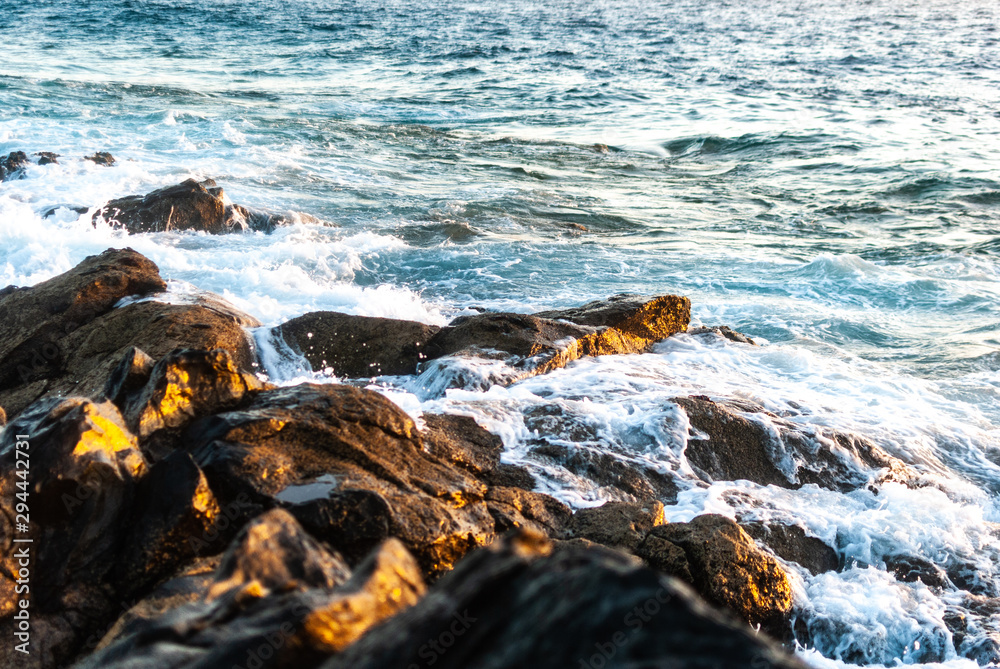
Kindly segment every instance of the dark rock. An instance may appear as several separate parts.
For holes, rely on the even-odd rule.
[[[466,416],[439,414],[425,414],[423,418],[425,425],[423,436],[425,446],[430,453],[444,460],[461,467],[481,479],[493,472],[501,465],[500,458],[503,448],[503,444],[500,438],[480,426],[473,418]]]
[[[103,395],[121,409],[125,408],[128,400],[139,393],[147,383],[157,362],[141,350],[133,346],[129,348],[112,372],[105,385]]]
[[[417,565],[398,541],[390,540],[377,549],[349,578],[345,566],[332,554],[308,537],[287,513],[275,510],[258,519],[230,546],[205,594],[184,606],[169,608],[155,617],[134,616],[116,628],[114,637],[103,642],[100,650],[75,665],[80,669],[97,668],[133,669],[140,667],[169,669],[242,666],[293,668],[315,666],[323,659],[349,645],[376,624],[418,601],[425,589]]]
[[[667,575],[680,579],[686,583],[690,584],[694,583],[694,578],[691,573],[686,553],[681,547],[650,532],[635,550],[635,554],[643,560],[650,567]]]
[[[797,563],[814,575],[839,569],[840,559],[837,551],[818,538],[808,536],[802,527],[777,523],[751,522],[753,523],[741,523],[741,527],[751,536],[784,560]]]
[[[247,408],[201,419],[190,426],[184,438],[217,495],[225,502],[244,494],[265,509],[286,501],[298,504],[327,497],[331,491],[367,490],[381,495],[391,510],[390,533],[412,550],[430,576],[446,571],[469,549],[492,542],[494,522],[483,501],[486,485],[426,452],[413,421],[393,403],[378,393],[349,386],[306,384],[260,392]],[[347,553],[350,549],[331,536],[331,543]]]
[[[357,564],[375,548],[390,537],[394,514],[387,501],[376,492],[362,489],[340,491],[330,491],[326,496],[286,506],[287,510],[314,536],[337,548],[351,564]]]
[[[335,312],[312,312],[291,320],[274,329],[274,334],[305,356],[314,370],[332,369],[334,374],[351,378],[409,374],[415,373],[419,362],[425,358],[423,351],[430,339],[440,328],[410,321],[349,315]]]
[[[497,549],[476,551],[436,584],[420,602],[378,627],[323,665],[323,669],[385,669],[427,665],[432,659],[436,669],[551,667],[701,667],[714,669],[759,666],[791,669],[805,666],[767,639],[701,602],[681,583],[635,564],[625,555],[566,544],[553,552],[551,544],[538,534],[523,532],[505,540]]]
[[[51,152],[41,152],[34,154],[39,157],[38,164],[41,165],[54,164],[58,164],[58,159],[59,155]]]
[[[485,474],[483,480],[488,484],[492,486],[516,487],[526,490],[533,490],[537,484],[534,477],[527,468],[522,466],[502,463],[494,470]]]
[[[85,214],[89,209],[88,207],[69,204],[59,204],[61,205],[50,206],[44,209],[41,213],[41,218],[48,218],[54,215],[60,209],[65,208],[80,214]]]
[[[485,497],[487,506],[496,524],[496,532],[500,534],[519,528],[528,528],[552,537],[560,537],[572,514],[571,509],[551,496],[518,488],[497,486],[490,488]]]
[[[792,600],[791,588],[786,574],[774,558],[757,548],[753,540],[734,521],[722,516],[709,514],[696,517],[689,523],[671,523],[654,527],[638,552],[640,556],[664,555],[664,546],[656,540],[663,540],[675,545],[683,550],[694,589],[711,603],[728,609],[755,628],[759,624],[763,630],[780,639],[787,638]],[[678,561],[680,556],[667,554],[663,562]],[[672,575],[678,575],[682,567],[672,566]]]
[[[899,581],[910,583],[919,581],[930,587],[942,588],[948,586],[948,579],[944,571],[939,567],[928,561],[918,557],[909,555],[890,555],[884,557],[887,571],[893,573]]]
[[[85,638],[115,615],[116,594],[111,586],[123,536],[129,529],[123,521],[134,500],[138,482],[148,469],[134,437],[128,431],[116,407],[108,401],[99,405],[80,398],[54,399],[41,400],[14,421],[0,438],[0,500],[6,509],[16,509],[18,492],[30,494],[30,520],[27,531],[14,525],[14,515],[0,514],[0,544],[14,547],[13,538],[31,538],[31,593],[32,647],[41,668],[64,666]],[[14,610],[19,597],[15,593],[19,559],[13,549],[0,556],[0,630],[12,639]],[[30,469],[16,468],[25,453],[30,457]],[[30,435],[27,445],[18,448],[18,434]]]
[[[108,167],[113,166],[116,162],[112,154],[105,152],[97,152],[91,156],[87,156],[83,159],[93,162],[98,165]]]
[[[688,333],[692,335],[707,335],[712,334],[734,342],[747,344],[755,346],[757,345],[754,340],[740,332],[731,329],[729,326],[719,326],[701,327],[689,329]]]
[[[833,490],[850,491],[877,481],[908,481],[914,475],[907,466],[867,439],[851,434],[807,428],[783,420],[752,404],[734,401],[714,401],[705,397],[673,398],[685,412],[694,428],[709,438],[691,437],[685,452],[688,460],[708,481],[749,480],[759,484],[795,488],[811,483]]]
[[[664,522],[664,508],[661,502],[653,501],[643,505],[618,502],[608,502],[599,507],[581,509],[575,512],[568,522],[566,529],[566,537],[580,537],[607,546],[633,552],[637,549],[651,530]]]
[[[946,566],[946,573],[951,582],[959,588],[977,596],[993,598],[1000,596],[1000,588],[990,579],[984,576],[975,564],[961,561],[956,561]]]
[[[88,258],[71,271],[30,288],[0,290],[0,402],[13,417],[38,398],[47,395],[70,395],[103,398],[109,375],[132,347],[138,347],[157,360],[176,348],[227,349],[240,371],[251,372],[256,366],[256,358],[244,328],[259,326],[258,321],[216,298],[199,298],[198,304],[165,304],[152,301],[141,301],[114,308],[125,297],[143,297],[166,289],[154,263],[131,250],[112,250]]]
[[[24,169],[30,162],[26,154],[22,151],[16,151],[0,157],[0,181],[6,181],[25,177]]]
[[[192,230],[218,234],[247,230],[248,222],[246,215],[235,216],[231,207],[227,209],[222,188],[210,179],[199,182],[191,178],[181,183],[153,191],[143,196],[129,196],[110,201],[94,214],[93,221],[106,220],[115,226],[125,228],[131,233],[138,233]]]
[[[143,439],[160,429],[175,429],[183,427],[195,418],[237,407],[247,398],[263,388],[263,384],[253,375],[238,370],[228,352],[223,349],[211,351],[188,349],[180,349],[167,355],[155,365],[145,386],[126,406],[125,416],[134,433]]]

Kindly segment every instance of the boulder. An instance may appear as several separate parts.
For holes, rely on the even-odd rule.
[[[940,567],[922,558],[910,555],[897,555],[885,555],[883,559],[886,565],[886,570],[895,575],[898,581],[908,583],[921,582],[929,587],[944,588],[950,585],[947,575]]]
[[[38,164],[41,165],[54,164],[58,164],[58,160],[59,155],[52,152],[39,152],[33,155],[38,156]]]
[[[373,626],[417,602],[426,590],[415,562],[398,541],[388,540],[351,574],[337,556],[310,538],[285,511],[274,510],[253,521],[232,543],[204,591],[184,605],[164,609],[152,616],[134,615],[114,630],[95,653],[81,660],[75,667],[176,669],[215,666],[302,667],[316,666],[326,657],[349,645]],[[190,599],[189,584],[183,584],[183,599]]]
[[[583,538],[596,543],[630,552],[634,552],[652,529],[664,522],[664,505],[656,500],[644,505],[619,502],[608,502],[599,507],[588,508],[577,510],[567,524],[566,535],[571,538]]]
[[[156,190],[144,195],[135,195],[111,200],[96,212],[93,217],[94,224],[101,220],[108,221],[112,226],[123,228],[132,234],[152,232],[183,231],[200,231],[212,234],[221,234],[265,227],[249,209],[226,203],[223,190],[212,178],[201,181],[188,179],[181,183]]]
[[[633,563],[626,555],[566,544],[556,550],[543,536],[522,530],[494,548],[473,553],[430,589],[421,601],[380,625],[325,663],[322,669],[384,669],[431,665],[440,669],[464,669],[471,666],[510,669],[531,666],[572,667],[703,667],[716,669],[759,666],[789,669],[806,667],[771,641],[703,603],[680,582]]]
[[[613,328],[625,334],[645,342],[655,342],[687,329],[690,318],[690,300],[684,297],[665,295],[650,299],[637,294],[620,294],[609,298],[588,303],[580,307],[536,313],[536,317],[557,320],[563,320],[580,325]]]
[[[225,502],[244,494],[262,510],[283,504],[302,504],[329,498],[331,492],[367,491],[383,499],[368,498],[362,508],[385,509],[390,535],[401,540],[418,558],[429,577],[445,572],[469,549],[492,542],[494,523],[483,500],[487,487],[470,475],[426,452],[414,422],[400,408],[380,394],[350,386],[305,384],[293,387],[263,390],[245,408],[199,419],[186,428],[183,439],[206,474],[214,492]],[[332,545],[347,553],[354,530],[349,527],[338,539],[333,527],[326,536]],[[329,516],[349,519],[353,515],[332,510]]]
[[[22,151],[16,151],[0,157],[0,181],[4,181],[22,178],[25,176],[24,169],[30,162],[27,155]]]
[[[563,503],[548,495],[515,487],[495,486],[489,489],[485,497],[488,509],[494,519],[497,533],[502,534],[514,529],[527,528],[551,537],[558,537],[562,535],[566,526],[572,515],[571,509]]]
[[[154,359],[136,347],[132,346],[128,348],[112,372],[104,386],[103,395],[121,409],[125,408],[129,399],[139,393],[148,382],[156,363]]]
[[[273,329],[274,335],[282,338],[290,347],[304,355],[314,370],[332,369],[335,375],[352,378],[410,374],[416,373],[417,366],[425,357],[424,350],[429,340],[440,328],[410,321],[349,315],[335,312],[311,312],[291,320]]]
[[[795,488],[808,484],[844,492],[887,480],[906,482],[915,476],[910,468],[867,439],[851,434],[796,425],[767,412],[752,403],[728,400],[715,401],[706,396],[675,398],[671,400],[684,410],[693,428],[700,433],[690,438],[685,452],[688,462],[708,481],[750,480],[759,484]]]
[[[753,627],[760,626],[763,630],[780,639],[786,638],[790,630],[789,617],[793,605],[791,589],[787,576],[776,560],[756,546],[752,538],[733,521],[723,516],[709,514],[695,517],[690,523],[670,523],[653,527],[644,541],[634,552],[656,566],[672,569],[671,574],[689,581],[698,593],[711,603],[728,609]],[[680,554],[669,549],[663,542],[668,542],[682,550],[686,561],[680,559]]]
[[[254,371],[257,360],[244,328],[259,326],[257,321],[217,298],[201,299],[195,304],[166,304],[149,300],[148,296],[166,289],[155,264],[131,249],[111,250],[88,258],[68,272],[30,288],[10,287],[0,291],[0,401],[12,418],[38,398],[48,395],[75,395],[98,399],[115,390],[107,385],[109,376],[128,355],[133,348],[139,348],[155,360],[178,348],[227,349],[240,371]],[[146,298],[116,307],[124,298]]]
[[[422,434],[425,446],[429,453],[464,469],[483,481],[500,466],[503,444],[500,438],[482,427],[472,417],[446,414],[423,414],[425,428]]]
[[[840,564],[839,553],[820,539],[808,535],[800,526],[776,523],[750,522],[752,523],[741,523],[741,527],[751,536],[778,556],[787,561],[797,563],[814,575],[839,569]]]
[[[100,166],[104,166],[109,167],[114,165],[116,161],[112,154],[107,152],[97,152],[90,156],[86,156],[84,159]]]

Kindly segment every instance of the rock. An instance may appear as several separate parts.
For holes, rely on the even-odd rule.
[[[416,372],[418,363],[425,358],[423,351],[430,339],[440,328],[410,321],[349,315],[335,312],[312,312],[291,320],[271,331],[304,356],[315,371],[332,368],[334,374],[351,378],[411,374]]]
[[[608,502],[599,507],[581,509],[574,513],[566,528],[567,537],[579,537],[611,547],[633,552],[637,549],[651,529],[664,523],[664,508],[662,503],[654,501],[644,505],[618,502]]]
[[[826,488],[844,492],[887,480],[905,482],[913,477],[912,471],[904,464],[867,439],[851,434],[807,428],[785,421],[755,405],[731,401],[714,401],[706,397],[682,397],[671,400],[684,410],[694,428],[708,437],[694,436],[689,439],[685,454],[690,464],[708,481],[749,480],[759,484],[795,488],[811,483]]]
[[[0,157],[0,181],[4,181],[23,178],[25,177],[24,169],[30,162],[26,154],[22,151],[16,151]]]
[[[34,400],[46,395],[70,395],[103,398],[109,376],[131,348],[139,347],[155,360],[178,348],[227,349],[241,372],[254,371],[257,360],[244,328],[259,326],[259,322],[217,298],[199,298],[199,304],[167,304],[151,301],[140,301],[114,308],[123,298],[147,297],[166,288],[155,264],[131,249],[107,251],[101,255],[89,257],[69,272],[30,288],[6,288],[0,294],[0,402],[14,418]]]
[[[491,486],[515,487],[527,490],[533,490],[537,484],[535,478],[526,467],[501,463],[498,468],[484,475],[483,480]]]
[[[483,479],[501,466],[500,457],[503,450],[503,444],[500,438],[478,425],[475,419],[467,416],[440,414],[424,414],[425,429],[422,436],[426,447],[429,453],[465,469],[478,478]]]
[[[388,507],[390,532],[417,556],[429,577],[446,571],[469,549],[492,542],[494,523],[483,500],[487,487],[468,474],[425,452],[414,422],[393,403],[378,393],[346,385],[305,385],[261,391],[246,408],[196,420],[183,436],[217,495],[226,503],[244,493],[260,508],[270,508],[286,502],[300,504],[329,497],[330,492],[369,491],[383,497]],[[331,535],[328,540],[342,552],[351,550]]]
[[[56,214],[57,210],[65,208],[78,214],[85,214],[89,209],[88,207],[84,206],[69,204],[58,204],[60,205],[49,206],[41,211],[41,218],[49,218]]]
[[[350,577],[338,559],[308,537],[286,512],[273,511],[256,520],[228,549],[205,595],[188,604],[168,609],[153,617],[133,616],[127,623],[117,626],[117,635],[75,666],[81,669],[101,667],[121,669],[141,667],[175,669],[214,666],[295,667],[317,666],[325,657],[352,643],[370,628],[417,602],[425,590],[417,565],[399,542],[391,540],[379,547]]]
[[[929,587],[944,588],[950,584],[944,571],[939,567],[928,561],[918,557],[909,555],[890,555],[883,558],[886,565],[886,570],[894,574],[899,581],[911,583],[920,581]]]
[[[433,587],[420,602],[376,628],[324,664],[322,669],[384,669],[432,665],[437,669],[551,667],[704,667],[721,668],[760,666],[789,669],[806,667],[774,644],[721,613],[704,605],[682,583],[635,564],[625,555],[564,544],[558,551],[539,534],[522,532],[506,539],[495,549],[476,551]]]
[[[7,422],[7,418],[6,411],[0,406],[0,428],[6,426]]]
[[[228,352],[223,349],[211,351],[188,349],[180,349],[167,355],[154,367],[144,388],[126,405],[125,416],[133,432],[143,439],[160,429],[179,429],[198,417],[234,408],[263,388],[263,384],[253,375],[238,370]]]
[[[741,523],[741,527],[751,536],[784,560],[797,563],[814,575],[839,569],[840,559],[837,551],[818,538],[808,536],[803,528],[798,526],[775,523],[751,522],[753,523]]]
[[[753,627],[760,625],[763,630],[780,639],[787,637],[789,630],[789,616],[792,606],[791,587],[785,573],[776,560],[756,547],[752,539],[733,521],[723,516],[708,514],[694,518],[690,523],[669,523],[652,528],[643,544],[636,552],[648,560],[664,553],[665,546],[659,540],[671,543],[683,550],[693,585],[696,591],[712,603],[730,610]],[[675,553],[663,562],[671,559],[679,563],[679,556]],[[681,568],[677,565],[672,573],[676,576]]]
[[[308,499],[313,493],[308,485],[299,487],[307,499],[297,504],[285,501],[287,510],[314,536],[339,549],[350,564],[356,565],[373,550],[390,537],[393,524],[393,512],[385,498],[376,492],[363,489],[339,491],[329,490],[326,495],[318,498]],[[316,488],[322,488],[321,484],[316,484]]]
[[[194,179],[189,179],[181,183],[153,191],[143,196],[137,195],[111,200],[94,214],[93,221],[95,225],[100,220],[107,220],[112,226],[124,228],[133,234],[140,233],[190,230],[221,234],[248,229],[248,210],[242,209],[235,214],[233,208],[225,203],[223,189],[210,179],[199,182]]]
[[[106,383],[103,391],[103,395],[121,409],[125,408],[128,400],[139,393],[147,383],[157,362],[144,352],[133,346],[128,348]]]
[[[692,335],[715,335],[734,342],[748,344],[754,346],[758,345],[754,340],[740,332],[731,329],[729,326],[719,326],[701,327],[689,329],[688,333]]]
[[[514,487],[495,486],[489,489],[485,497],[487,506],[496,523],[496,533],[502,534],[514,529],[526,527],[551,537],[558,537],[562,535],[565,527],[572,515],[571,509],[551,496]]]
[[[541,312],[534,315],[540,318],[568,321],[580,325],[613,328],[625,334],[648,343],[657,341],[686,330],[690,319],[690,302],[688,298],[671,295],[660,296],[650,299],[636,294],[621,294],[602,300],[594,301],[577,308]]]
[[[59,155],[51,152],[40,152],[33,155],[39,156],[38,164],[41,165],[54,164],[58,164],[58,159]]]
[[[93,162],[98,165],[108,167],[113,166],[116,162],[112,154],[105,152],[97,152],[91,156],[87,156],[83,159]]]
[[[138,482],[146,473],[147,465],[116,407],[109,402],[98,404],[80,398],[50,399],[39,401],[10,424],[0,439],[0,500],[6,509],[16,509],[17,494],[27,493],[31,516],[24,529],[14,524],[14,515],[3,514],[0,520],[0,543],[11,547],[15,538],[31,538],[31,617],[34,658],[43,668],[63,666],[87,636],[114,615],[116,593],[111,585],[123,537],[129,530],[123,522],[135,499]],[[15,593],[18,564],[17,550],[8,550],[0,558],[0,631],[12,637],[13,615],[19,597]],[[18,468],[15,463],[30,458],[30,469]],[[31,435],[25,444],[16,435]]]

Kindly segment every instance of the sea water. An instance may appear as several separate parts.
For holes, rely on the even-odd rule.
[[[733,0],[492,2],[279,0],[37,0],[0,5],[0,153],[55,151],[60,164],[28,167],[25,178],[0,184],[0,284],[35,285],[110,247],[132,247],[157,262],[176,300],[200,290],[217,292],[270,326],[315,309],[443,323],[474,308],[526,312],[573,305],[621,292],[689,295],[695,324],[732,326],[759,341],[759,347],[691,335],[675,336],[642,355],[587,359],[505,388],[447,388],[445,368],[371,382],[415,416],[442,411],[470,415],[504,439],[505,461],[529,465],[543,490],[577,507],[598,505],[616,493],[532,456],[533,439],[571,445],[580,435],[617,458],[676,473],[683,485],[667,519],[683,521],[705,512],[794,524],[837,548],[845,569],[815,576],[788,563],[800,615],[811,631],[798,653],[815,666],[978,666],[957,654],[944,618],[966,593],[898,581],[882,558],[899,553],[975,568],[981,597],[1000,597],[1000,4],[986,0],[748,1]],[[738,481],[701,484],[684,458],[691,425],[670,399],[687,393],[752,400],[794,424],[859,432],[918,470],[927,486],[838,493],[808,485],[795,491]],[[234,202],[286,214],[292,222],[268,234],[127,233],[91,223],[91,213],[110,198],[144,192],[189,178],[215,178]],[[255,332],[273,381],[335,380],[272,347],[264,331]],[[558,411],[565,433],[537,434],[530,418],[541,407]],[[974,638],[1000,637],[1000,620],[975,617]],[[118,160],[110,169],[80,159],[96,151],[111,151]]]

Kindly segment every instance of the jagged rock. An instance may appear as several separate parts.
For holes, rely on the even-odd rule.
[[[495,486],[489,489],[485,497],[488,508],[496,523],[496,532],[500,534],[519,528],[529,528],[552,537],[561,536],[566,525],[572,515],[571,509],[551,496],[514,487]]]
[[[954,646],[959,655],[972,660],[981,666],[993,666],[1000,663],[1000,598],[990,598],[973,595],[969,595],[964,598],[960,605],[952,605],[947,608],[943,619],[948,629],[952,633]]]
[[[665,553],[664,541],[674,544],[684,552],[688,572],[695,590],[713,604],[727,608],[752,626],[758,626],[777,638],[785,638],[789,630],[789,615],[792,605],[791,588],[785,573],[774,558],[757,548],[752,539],[732,520],[719,515],[707,514],[695,518],[689,523],[670,523],[654,527],[636,553],[651,562],[658,558],[662,565],[674,560],[671,575],[683,577],[683,564],[676,553]]]
[[[169,354],[159,361],[153,369],[145,386],[126,406],[125,416],[134,433],[144,439],[158,430],[181,428],[195,418],[236,407],[249,396],[263,388],[263,384],[253,375],[238,370],[228,352],[222,349],[211,351],[188,349],[180,349]]]
[[[899,581],[910,583],[919,581],[930,587],[944,588],[950,583],[945,573],[941,568],[926,560],[912,555],[890,555],[883,558],[888,571],[894,574]]]
[[[147,383],[157,362],[144,352],[134,346],[129,348],[111,374],[106,383],[102,394],[120,408],[124,409],[128,400],[139,393]]]
[[[245,208],[226,204],[223,189],[210,179],[199,182],[194,179],[188,179],[181,183],[156,190],[144,195],[137,195],[111,200],[94,214],[93,221],[95,225],[100,220],[105,220],[115,226],[124,228],[134,234],[138,233],[195,230],[219,234],[258,228],[260,223],[255,215]]]
[[[0,157],[0,181],[5,181],[25,177],[24,169],[30,162],[26,154],[22,151],[16,151]]]
[[[685,454],[690,464],[708,480],[749,480],[759,484],[793,488],[810,483],[838,491],[849,491],[869,484],[888,480],[905,482],[913,477],[913,473],[906,465],[863,437],[845,433],[796,425],[764,411],[761,407],[745,402],[712,400],[706,397],[680,397],[672,400],[684,410],[694,428],[708,437],[694,435],[689,439]]]
[[[30,288],[7,288],[0,292],[0,402],[14,418],[30,403],[45,395],[72,395],[103,399],[109,376],[132,346],[140,348],[156,360],[177,348],[228,349],[240,371],[253,371],[257,360],[244,328],[259,326],[259,322],[217,298],[199,298],[198,304],[167,304],[143,300],[114,308],[125,297],[147,297],[166,288],[155,264],[131,249],[107,251],[99,256],[90,256],[71,271]]]
[[[58,159],[59,155],[52,152],[39,152],[34,155],[39,156],[38,164],[41,165],[54,164],[58,164]]]
[[[381,495],[390,509],[390,535],[399,538],[417,556],[429,576],[447,571],[467,550],[493,541],[493,521],[483,501],[486,485],[424,451],[422,441],[412,420],[393,403],[378,393],[349,386],[304,384],[299,386],[261,391],[246,408],[201,419],[190,426],[184,438],[215,491],[225,502],[244,493],[261,508],[270,508],[286,501],[297,504],[328,497],[330,492],[365,490]],[[346,552],[350,549],[331,536],[331,544]]]
[[[503,444],[500,438],[480,426],[473,418],[466,416],[442,414],[424,414],[425,429],[422,436],[428,452],[442,459],[461,467],[481,479],[488,475],[499,467]]]
[[[433,664],[437,669],[464,669],[471,666],[510,669],[532,666],[571,667],[702,667],[716,669],[758,666],[804,669],[804,665],[764,637],[703,604],[682,583],[635,564],[626,555],[565,544],[555,551],[542,536],[524,531],[506,540],[495,549],[476,551],[440,580],[420,602],[373,630],[323,665],[323,669],[392,669]]]
[[[31,519],[22,528],[13,515],[0,514],[0,544],[15,547],[14,538],[30,538],[32,647],[42,668],[64,666],[86,636],[105,622],[115,609],[116,594],[111,584],[123,536],[128,530],[123,521],[134,500],[138,483],[148,466],[116,407],[109,402],[97,404],[81,398],[60,399],[52,398],[40,401],[11,423],[0,438],[0,497],[5,509],[12,509],[27,496]],[[14,613],[21,596],[15,593],[19,557],[17,550],[7,550],[0,559],[0,631],[13,639]],[[30,468],[18,468],[16,462],[29,460]],[[30,435],[26,445],[16,435]]]
[[[410,374],[416,373],[418,363],[425,358],[424,351],[428,341],[440,328],[412,321],[356,316],[334,312],[311,312],[287,322],[273,330],[275,336],[281,337],[288,345],[305,356],[314,370],[332,369],[334,374],[350,378]]]
[[[515,465],[501,463],[496,469],[489,472],[484,475],[483,480],[491,486],[514,487],[520,488],[526,490],[533,490],[537,484],[535,478],[525,466]]]
[[[599,507],[581,509],[574,513],[567,525],[566,536],[584,538],[597,543],[631,552],[636,550],[650,531],[664,522],[664,505],[657,501],[651,501],[643,505],[619,502],[608,502]]]
[[[114,165],[116,161],[112,154],[105,152],[97,152],[90,156],[86,156],[84,159],[95,163],[100,166],[104,166],[109,167]]]
[[[754,340],[740,332],[733,330],[728,326],[719,326],[701,327],[689,329],[688,333],[692,335],[707,335],[712,334],[734,342],[747,344],[755,346],[757,345]]]
[[[457,318],[431,338],[426,347],[426,356],[433,360],[448,356],[463,358],[498,358],[504,361],[505,368],[493,371],[478,381],[466,374],[457,373],[451,383],[485,385],[508,384],[531,375],[547,373],[581,357],[642,352],[661,339],[686,329],[690,316],[690,301],[684,297],[664,296],[647,300],[636,296],[618,296],[603,301],[593,302],[578,308],[532,315],[509,313],[487,313]],[[439,364],[429,366],[427,371],[438,377]]]
[[[357,564],[377,546],[390,537],[393,523],[393,513],[387,501],[377,492],[361,489],[335,491],[318,482],[314,486],[326,495],[317,498],[307,499],[316,494],[309,490],[309,486],[300,486],[298,491],[307,497],[306,501],[295,503],[285,501],[287,510],[313,535],[337,547],[351,564]]]
[[[741,523],[741,527],[750,535],[783,559],[797,563],[814,575],[839,569],[840,564],[839,553],[817,537],[808,536],[802,527],[777,523],[751,522],[753,523]]]
[[[175,669],[215,666],[292,667],[317,666],[325,657],[345,647],[381,621],[416,603],[426,590],[416,563],[399,542],[390,540],[380,547],[349,577],[344,564],[305,534],[286,512],[275,510],[258,519],[230,546],[206,592],[195,602],[169,609],[155,617],[133,616],[127,623],[117,626],[117,635],[76,665],[79,669],[141,667]]]

